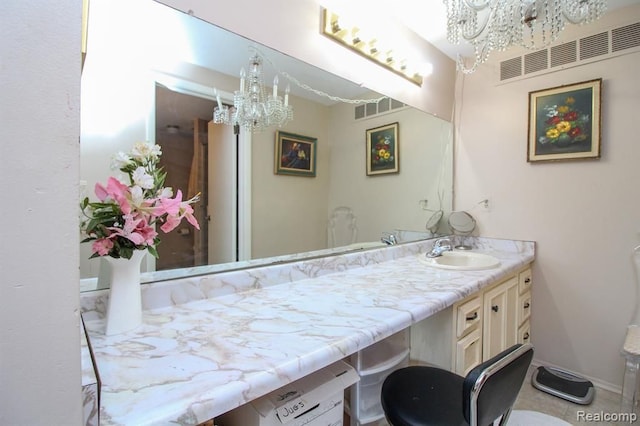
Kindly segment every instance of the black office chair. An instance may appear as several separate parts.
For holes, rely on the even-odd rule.
[[[458,425],[483,426],[490,425],[500,417],[500,425],[505,425],[507,421],[522,385],[533,356],[533,347],[529,344],[517,344],[475,367],[464,377],[440,368],[425,366],[410,366],[395,371],[386,378],[382,386],[381,401],[388,422],[393,426],[416,426],[437,425],[454,426]]]

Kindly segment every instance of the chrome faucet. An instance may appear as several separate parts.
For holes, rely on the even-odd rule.
[[[395,235],[387,232],[383,232],[381,239],[381,243],[382,242],[388,245],[393,245],[397,244],[397,239]]]
[[[449,238],[438,238],[434,243],[431,251],[426,254],[427,257],[432,258],[441,256],[445,251],[453,251],[453,244]]]

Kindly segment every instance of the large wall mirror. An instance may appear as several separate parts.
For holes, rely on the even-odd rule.
[[[93,186],[114,174],[110,167],[111,158],[117,151],[128,151],[135,141],[150,140],[162,145],[164,166],[176,189],[187,184],[195,143],[206,143],[207,193],[201,205],[201,218],[206,221],[200,241],[206,240],[205,254],[195,255],[193,229],[185,228],[161,237],[160,260],[148,259],[143,280],[151,281],[200,274],[290,259],[381,246],[381,236],[396,232],[401,242],[447,231],[430,221],[436,211],[450,211],[452,199],[452,128],[451,123],[337,77],[269,48],[152,0],[90,0],[88,50],[82,76],[81,147],[81,196],[93,197]],[[272,128],[251,135],[241,131],[237,138],[230,126],[210,124],[215,97],[214,86],[227,103],[239,85],[239,70],[247,65],[252,48],[264,55],[265,82],[270,82],[276,73],[284,71],[302,83],[329,95],[346,99],[382,99],[378,104],[353,104],[318,95],[280,77],[280,88],[290,84],[294,118],[281,129]],[[274,174],[275,136],[278,130],[317,139],[316,173],[314,177]],[[366,175],[366,130],[398,122],[399,173]],[[81,245],[81,274],[84,290],[96,288],[95,279],[100,270],[100,259],[89,260],[90,245]]]

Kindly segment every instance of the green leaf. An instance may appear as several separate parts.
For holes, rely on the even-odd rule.
[[[153,246],[148,246],[147,248],[149,253],[156,258],[159,258],[159,256],[155,247]]]

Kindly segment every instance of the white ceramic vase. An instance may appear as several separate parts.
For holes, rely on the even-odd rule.
[[[147,252],[146,250],[135,250],[132,255],[131,259],[104,257],[110,267],[110,292],[106,317],[105,335],[113,335],[123,333],[134,329],[140,325],[142,321],[142,313],[140,279],[141,262]]]

